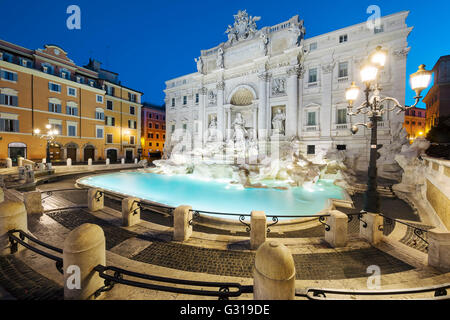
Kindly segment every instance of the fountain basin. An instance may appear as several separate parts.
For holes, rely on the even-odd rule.
[[[315,183],[308,183],[301,187],[294,187],[284,190],[269,188],[245,188],[239,184],[232,184],[230,180],[222,179],[202,179],[197,176],[188,174],[178,175],[166,175],[147,172],[119,172],[121,173],[104,174],[81,178],[76,183],[81,186],[98,188],[125,196],[132,196],[145,200],[169,206],[176,207],[180,205],[190,205],[195,210],[209,211],[223,213],[250,214],[252,210],[263,211],[268,215],[275,215],[281,218],[290,218],[290,216],[304,216],[318,214],[329,208],[332,199],[346,200],[347,196],[345,190],[333,184],[332,180],[319,180]],[[238,217],[214,214],[213,217],[237,220]]]

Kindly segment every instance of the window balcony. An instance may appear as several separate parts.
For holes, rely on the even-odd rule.
[[[304,131],[309,132],[314,132],[319,131],[319,126],[317,125],[307,125],[304,127]]]

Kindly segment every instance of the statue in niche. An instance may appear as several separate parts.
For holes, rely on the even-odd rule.
[[[208,96],[208,101],[210,105],[215,105],[216,103],[217,98],[216,94],[212,91],[209,91]]]
[[[224,68],[224,58],[223,56],[224,52],[222,48],[220,47],[218,50],[218,55],[216,63],[217,67],[220,69]]]
[[[245,144],[246,135],[247,137],[247,132],[245,128],[245,122],[243,118],[241,113],[237,113],[235,119],[233,123],[234,132],[233,139],[236,143],[240,142],[240,143],[244,142]]]
[[[203,61],[201,55],[199,58],[195,58],[195,62],[197,63],[197,68],[198,72],[203,74]]]
[[[209,126],[208,127],[209,130],[208,135],[208,141],[213,141],[216,139],[217,135],[217,121],[216,117],[213,117],[210,122]]]
[[[285,127],[284,122],[286,118],[285,113],[281,110],[283,109],[279,108],[276,113],[272,120],[272,127],[274,131],[280,133],[278,134],[284,135],[285,133]]]

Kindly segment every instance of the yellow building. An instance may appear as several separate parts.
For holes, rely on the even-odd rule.
[[[142,122],[142,135],[141,142],[143,153],[143,157],[148,160],[161,158],[163,151],[165,143],[166,126],[165,121],[165,110],[163,107],[151,105],[144,102],[142,109],[142,116],[141,114]]]
[[[14,163],[19,155],[38,162],[46,157],[47,141],[40,136],[48,131],[45,126],[49,125],[58,132],[50,150],[50,158],[52,162],[63,161],[70,157],[73,162],[85,162],[90,158],[95,161],[105,160],[108,156],[113,163],[123,157],[129,161],[138,156],[140,136],[141,92],[121,86],[117,74],[100,68],[100,63],[91,59],[89,65],[82,67],[76,65],[62,48],[54,45],[45,45],[44,49],[30,50],[5,41],[0,40],[0,160],[4,162],[8,156]],[[36,129],[41,130],[38,135]]]

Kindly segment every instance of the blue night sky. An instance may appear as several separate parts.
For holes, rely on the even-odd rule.
[[[351,1],[347,0],[293,1],[282,0],[272,1],[261,0],[243,1],[194,1],[173,0],[169,1],[109,1],[61,0],[55,1],[41,0],[37,1],[0,1],[0,38],[31,49],[43,48],[44,44],[55,44],[67,51],[70,58],[79,65],[86,65],[90,56],[103,62],[103,68],[119,73],[123,85],[145,92],[143,100],[157,104],[163,104],[164,81],[179,76],[196,71],[195,57],[200,56],[200,50],[213,47],[226,39],[225,30],[228,25],[233,23],[233,15],[240,9],[246,9],[250,15],[261,16],[258,27],[277,24],[297,14],[305,21],[307,38],[366,21],[369,16],[366,12],[368,5],[379,5],[382,16],[405,10],[411,11],[406,24],[415,27],[408,39],[411,50],[408,58],[407,75],[416,71],[419,64],[424,63],[430,70],[440,56],[450,54],[450,0],[417,1],[413,0],[378,1],[372,0]],[[66,28],[67,7],[74,4],[81,8],[81,30],[70,30]],[[408,83],[406,92],[407,104],[413,104],[413,94]]]

